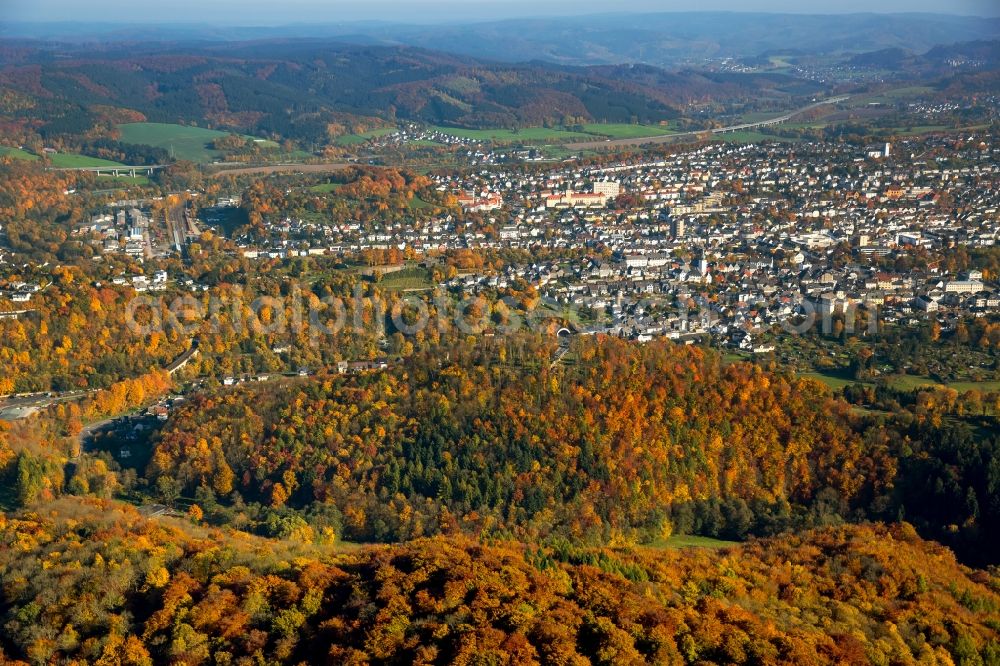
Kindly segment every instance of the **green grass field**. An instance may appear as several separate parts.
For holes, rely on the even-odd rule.
[[[323,183],[310,187],[309,190],[316,193],[331,193],[335,192],[342,187],[344,186],[339,183]]]
[[[58,168],[103,167],[123,166],[121,163],[72,153],[56,153],[49,156],[52,166]],[[0,146],[0,156],[6,156],[31,161],[39,160],[38,156],[23,150],[16,148]]]
[[[383,289],[389,291],[427,290],[433,288],[434,284],[431,280],[431,275],[427,270],[418,266],[410,266],[401,271],[384,275],[379,282],[379,286]]]
[[[926,86],[906,86],[866,95],[854,96],[846,102],[846,106],[853,108],[858,108],[866,106],[873,103],[886,104],[891,104],[903,99],[921,97],[935,92],[934,89]]]
[[[227,135],[227,133],[203,128],[161,123],[132,123],[119,126],[122,142],[154,146],[173,152],[175,158],[197,162],[211,162],[221,154],[210,147],[211,142]]]
[[[438,132],[463,139],[511,143],[520,142],[536,142],[568,140],[581,140],[592,139],[593,135],[585,133],[573,132],[561,129],[537,127],[517,130],[495,129],[469,129],[437,126],[430,129]]]
[[[122,163],[88,156],[66,153],[58,153],[50,155],[50,160],[53,167],[62,168],[110,167],[119,166],[124,166]]]
[[[804,373],[800,373],[800,377],[812,379],[821,383],[825,384],[831,389],[836,391],[853,384],[862,382],[833,374],[814,372],[808,372]]]
[[[341,146],[349,146],[361,144],[373,138],[385,136],[397,131],[397,128],[379,128],[365,133],[344,135],[336,138],[334,144]]]
[[[911,390],[923,387],[936,386],[941,384],[928,377],[904,375],[894,379],[891,384],[900,390]],[[961,393],[971,390],[978,390],[987,392],[1000,390],[1000,381],[985,381],[981,382],[961,381],[949,382],[944,385]]]
[[[923,126],[917,126],[906,128],[896,128],[896,130],[900,135],[907,136],[916,136],[924,134],[945,131],[949,128],[944,125],[925,125]]]
[[[12,157],[10,158],[32,161],[39,160],[38,156],[18,148],[4,146],[0,146],[0,157]]]
[[[568,149],[563,146],[554,145],[540,147],[540,151],[544,158],[548,160],[564,160],[573,157],[581,157],[597,151],[573,151]]]
[[[176,159],[203,163],[214,161],[220,157],[221,153],[212,149],[210,144],[216,139],[227,136],[228,132],[181,125],[161,123],[131,123],[118,126],[121,133],[121,142],[148,145],[171,151]],[[272,148],[278,147],[273,141],[262,141],[262,145]]]
[[[615,139],[624,139],[660,136],[675,133],[667,126],[616,123],[593,123],[582,126],[584,133]]]
[[[141,175],[133,177],[127,176],[115,176],[99,175],[97,180],[98,185],[104,187],[120,185],[124,187],[135,186],[147,186],[151,184],[150,180],[147,176]]]
[[[801,122],[797,123],[791,122],[783,123],[779,126],[783,129],[822,129],[830,125],[830,123],[819,121],[813,121],[811,122]]]
[[[409,208],[414,211],[426,209],[430,209],[435,208],[434,204],[427,202],[422,199],[418,197],[414,196],[408,203]]]
[[[814,379],[823,383],[835,391],[854,384],[866,384],[871,385],[875,382],[855,380],[848,377],[844,374],[836,371],[814,372],[800,373],[800,376]],[[890,385],[899,390],[910,391],[921,388],[943,385],[929,377],[909,375],[902,375],[891,378]],[[1000,381],[973,382],[969,381],[946,382],[944,385],[961,393],[974,389],[986,392],[996,391],[1000,390]]]
[[[899,99],[936,93],[935,88],[928,86],[918,86],[909,86],[893,89],[882,93],[882,96],[892,99]]]

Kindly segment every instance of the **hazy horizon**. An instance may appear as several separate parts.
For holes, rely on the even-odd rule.
[[[803,7],[802,3],[789,0],[758,0],[748,3],[735,0],[708,0],[692,10],[689,3],[637,0],[610,12],[607,3],[588,1],[549,0],[545,2],[498,2],[494,0],[442,1],[419,3],[402,3],[397,0],[375,0],[348,5],[318,0],[286,0],[280,4],[258,0],[219,0],[209,3],[184,0],[156,6],[140,5],[119,0],[96,0],[84,4],[67,0],[46,0],[39,2],[24,0],[7,0],[0,9],[0,22],[14,23],[147,24],[211,24],[235,27],[284,27],[307,23],[311,25],[361,22],[406,23],[448,23],[541,17],[580,16],[591,14],[689,13],[714,12],[837,15],[862,13],[897,14],[931,13],[961,16],[1000,17],[1000,4],[991,0],[958,0],[944,5],[938,0],[847,0]]]

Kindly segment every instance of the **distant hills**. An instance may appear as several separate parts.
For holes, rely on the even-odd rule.
[[[503,62],[543,61],[569,65],[640,63],[665,66],[699,63],[708,58],[744,58],[770,51],[795,51],[810,55],[859,53],[894,48],[923,53],[936,45],[1000,38],[1000,19],[930,14],[867,14],[821,15],[709,12],[636,14],[620,13],[556,18],[537,18],[449,25],[402,25],[371,23],[300,25],[271,28],[249,28],[199,25],[149,26],[46,24],[6,24],[0,28],[0,36],[83,41],[164,41],[187,42],[264,40],[287,38],[314,38],[366,45],[413,46]]]
[[[567,67],[541,62],[504,64],[411,47],[365,46],[305,40],[277,40],[265,42],[221,43],[186,47],[167,44],[117,44],[99,48],[9,43],[0,52],[0,92],[7,97],[9,114],[43,121],[42,134],[83,133],[111,108],[139,112],[150,121],[206,124],[264,135],[303,139],[324,135],[328,124],[342,114],[474,127],[513,127],[595,121],[654,123],[675,118],[686,104],[716,99],[788,98],[819,93],[821,86],[784,75],[716,74],[689,71],[671,72],[648,66]]]
[[[899,46],[921,52],[939,44],[1000,37],[1000,20],[925,14],[886,15],[864,14],[840,15],[809,15],[709,12],[636,15],[621,14],[569,18],[508,21],[454,27],[392,28],[365,31],[366,37],[503,60],[525,60],[540,59],[568,64],[616,64],[631,62],[668,66],[702,61],[707,58],[738,58],[772,50],[794,50],[809,54],[855,53]]]
[[[851,64],[885,69],[891,71],[930,74],[951,72],[955,67],[963,65],[982,68],[994,68],[1000,66],[1000,41],[990,41],[978,40],[965,43],[936,46],[921,54],[905,48],[895,47],[857,55],[850,59]]]
[[[863,14],[823,16],[694,12],[640,15],[623,14],[438,26],[357,24],[256,28],[188,26],[141,26],[3,25],[0,42],[0,121],[15,129],[29,125],[44,138],[87,135],[96,126],[141,121],[190,124],[315,144],[323,140],[332,124],[357,126],[354,121],[388,123],[404,120],[475,128],[507,128],[599,122],[658,123],[680,117],[693,105],[763,101],[771,108],[786,108],[828,92],[833,85],[807,80],[809,68],[846,65],[887,71],[892,78],[979,91],[996,87],[992,73],[1000,64],[1000,19],[920,14],[892,15]],[[780,63],[789,54],[795,65],[775,66],[772,56]],[[740,67],[761,68],[760,74],[737,71]]]

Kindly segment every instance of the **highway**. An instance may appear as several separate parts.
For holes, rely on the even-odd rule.
[[[598,140],[565,144],[568,149],[575,150],[596,149],[610,147],[631,147],[652,144],[668,143],[678,139],[696,137],[707,134],[721,134],[748,130],[785,123],[793,118],[818,107],[845,101],[850,96],[844,95],[812,103],[806,106],[778,117],[759,121],[718,128],[669,134],[651,137],[610,140]]]
[[[140,175],[144,175],[151,176],[155,171],[167,168],[169,165],[145,165],[141,166],[121,165],[108,165],[110,166],[72,167],[49,167],[48,170],[53,171],[69,171],[94,173],[100,175],[111,175],[115,176],[126,175],[133,177]]]
[[[710,131],[714,134],[732,132],[758,128],[787,122],[794,117],[820,106],[837,103],[847,100],[850,97],[846,95],[829,99],[814,103],[788,114],[775,118],[723,128],[718,128]]]
[[[80,400],[96,392],[101,389],[89,389],[72,391],[60,393],[48,392],[13,395],[5,397],[0,397],[0,420],[13,421],[26,418],[55,404]],[[171,376],[184,367],[198,353],[199,339],[193,339],[188,349],[181,354],[164,368]]]
[[[39,393],[18,395],[0,399],[0,420],[12,421],[26,418],[41,410],[45,409],[54,404],[79,400],[94,392],[93,390],[84,391],[80,390],[62,393]]]

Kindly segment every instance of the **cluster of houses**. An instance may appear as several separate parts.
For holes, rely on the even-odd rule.
[[[397,130],[373,136],[366,141],[366,147],[374,152],[395,147],[432,146],[440,146],[458,149],[455,156],[472,166],[483,166],[509,164],[515,162],[540,162],[546,159],[544,153],[536,148],[524,147],[497,147],[490,138],[475,138],[459,129],[450,130],[424,127],[414,124],[406,124]]]
[[[507,267],[504,271],[460,276],[444,286],[477,292],[526,282],[554,301],[595,311],[606,330],[627,337],[714,335],[737,345],[763,348],[738,331],[772,326],[802,310],[804,300],[823,313],[849,311],[859,303],[879,308],[883,317],[901,322],[930,312],[941,318],[998,312],[997,290],[977,272],[949,276],[933,265],[921,270],[894,271],[894,259],[922,251],[945,252],[957,246],[989,247],[1000,239],[1000,150],[986,134],[960,138],[932,137],[867,148],[828,143],[742,145],[717,144],[654,160],[641,159],[595,168],[563,164],[535,173],[494,168],[434,177],[438,190],[455,194],[463,210],[428,220],[356,222],[327,225],[284,219],[268,222],[276,229],[274,245],[245,248],[246,256],[349,255],[368,249],[410,249],[415,256],[451,249],[491,249],[562,250],[567,260]],[[681,316],[663,304],[692,303],[700,299],[712,301]]]
[[[0,291],[0,298],[5,298],[9,300],[13,303],[21,304],[30,302],[33,296],[43,289],[37,283],[21,281],[19,280],[6,284]]]
[[[73,235],[96,237],[99,251],[103,254],[123,254],[138,260],[145,259],[152,255],[150,232],[152,218],[149,212],[136,206],[132,206],[93,216],[88,221],[78,224],[73,230]]]
[[[994,277],[971,270],[961,275],[945,273],[940,263],[898,261],[914,255],[939,255],[957,247],[990,247],[1000,240],[1000,147],[988,132],[961,136],[931,136],[865,148],[845,143],[809,142],[738,145],[718,143],[662,157],[640,157],[598,167],[561,163],[537,170],[496,167],[432,176],[433,186],[456,197],[460,206],[440,215],[344,222],[305,221],[279,216],[264,221],[272,233],[269,241],[243,242],[242,254],[250,259],[318,255],[349,257],[370,249],[399,249],[417,257],[446,250],[525,250],[563,258],[456,276],[443,287],[479,292],[527,284],[552,301],[585,310],[594,327],[628,337],[711,335],[741,347],[767,348],[745,334],[748,329],[767,329],[808,307],[825,314],[849,312],[860,304],[879,308],[881,318],[902,322],[933,315],[946,326],[957,317],[1000,312]],[[166,278],[132,277],[132,285],[139,291],[160,289]],[[125,223],[142,219],[124,212]]]
[[[163,291],[167,288],[168,282],[168,271],[160,270],[155,272],[150,276],[142,274],[127,276],[116,276],[111,279],[112,284],[119,286],[130,286],[138,293]]]
[[[349,361],[340,361],[332,368],[340,375],[358,375],[387,370],[390,366],[388,359],[377,359],[375,360]],[[267,382],[283,376],[292,376],[307,377],[313,374],[309,368],[301,367],[296,373],[274,375],[268,374],[240,377],[230,376],[223,379],[223,385],[229,387],[249,382]],[[273,351],[280,353],[289,350],[286,348],[277,348]]]

